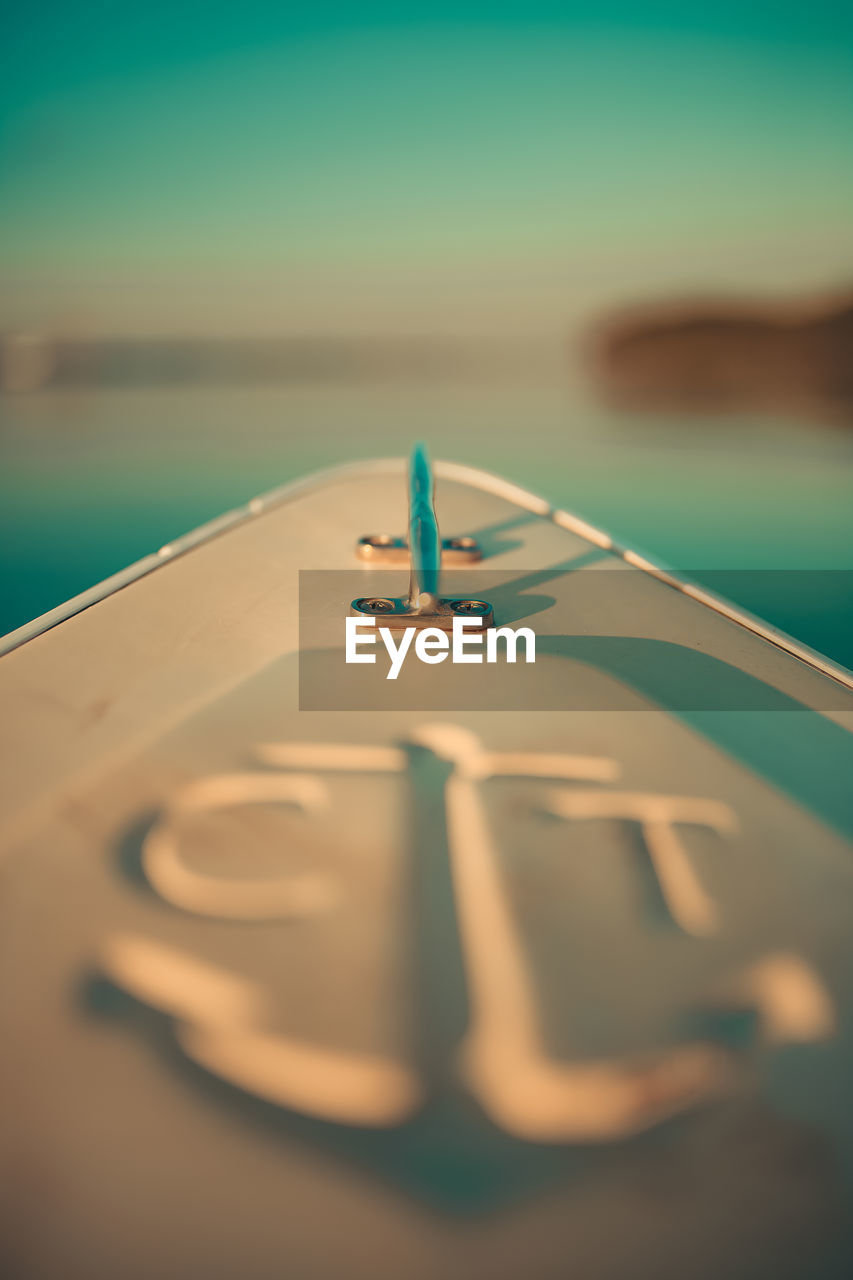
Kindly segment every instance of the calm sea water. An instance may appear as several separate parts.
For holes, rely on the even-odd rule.
[[[837,428],[753,418],[663,420],[610,413],[565,386],[560,378],[496,383],[367,384],[249,389],[99,391],[84,395],[42,393],[0,401],[2,583],[0,633],[13,629],[188,530],[257,494],[316,469],[352,459],[405,454],[414,438],[426,439],[435,455],[492,469],[599,524],[621,538],[700,578],[722,570],[801,571],[734,575],[724,580],[737,601],[834,658],[853,666],[853,571],[853,540],[853,435]]]

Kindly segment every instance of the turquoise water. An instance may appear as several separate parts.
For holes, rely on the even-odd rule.
[[[428,441],[434,455],[491,469],[598,523],[622,539],[698,576],[722,569],[853,570],[853,437],[841,430],[752,418],[660,421],[609,414],[555,378],[482,385],[476,383],[310,386],[268,389],[99,392],[83,398],[43,393],[1,401],[3,472],[0,484],[0,540],[2,548],[1,631],[11,630],[222,511],[307,472],[352,459],[403,454],[418,437]],[[737,601],[842,662],[853,663],[853,574],[800,573],[731,578]]]

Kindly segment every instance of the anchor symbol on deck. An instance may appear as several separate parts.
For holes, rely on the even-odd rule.
[[[676,925],[687,934],[706,934],[718,927],[715,906],[696,876],[676,828],[681,823],[701,823],[726,836],[737,826],[731,808],[717,801],[601,789],[619,775],[616,761],[602,757],[487,751],[471,731],[452,723],[417,727],[408,742],[390,746],[331,743],[269,743],[256,748],[257,758],[277,772],[233,773],[198,779],[179,791],[147,835],[142,854],[146,877],[161,897],[175,907],[203,916],[244,920],[308,918],[332,909],[340,890],[332,877],[315,871],[272,882],[221,880],[190,867],[181,857],[178,823],[191,816],[234,806],[284,801],[309,814],[329,803],[322,773],[411,773],[413,753],[424,753],[446,763],[443,812],[471,1018],[454,1062],[458,1082],[499,1129],[532,1142],[603,1141],[626,1136],[730,1088],[738,1069],[728,1048],[709,1040],[695,1040],[635,1059],[564,1062],[551,1058],[544,1041],[531,975],[500,871],[479,784],[494,777],[524,777],[553,785],[546,805],[552,813],[574,820],[620,817],[640,825],[664,900]],[[190,1059],[245,1091],[280,1106],[337,1123],[378,1128],[399,1126],[429,1101],[416,1067],[385,1057],[324,1049],[263,1029],[272,1012],[261,987],[164,944],[139,936],[115,935],[102,948],[102,967],[116,985],[176,1020],[178,1041]],[[818,1039],[832,1029],[832,1007],[817,977],[803,960],[783,953],[766,958],[737,979],[739,994],[758,1005],[769,1039]]]

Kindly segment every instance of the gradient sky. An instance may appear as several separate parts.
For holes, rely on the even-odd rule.
[[[831,3],[508,3],[133,5],[89,1],[21,6],[5,17],[0,89],[0,324],[119,331],[413,330],[555,332],[572,316],[622,300],[674,291],[823,289],[853,280],[853,6]]]

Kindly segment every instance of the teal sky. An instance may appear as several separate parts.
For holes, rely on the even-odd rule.
[[[570,315],[630,297],[688,289],[820,289],[848,282],[853,271],[853,8],[839,4],[742,3],[448,4],[130,5],[88,2],[20,7],[5,18],[0,101],[0,325],[73,325],[115,330],[420,328],[554,330]]]

